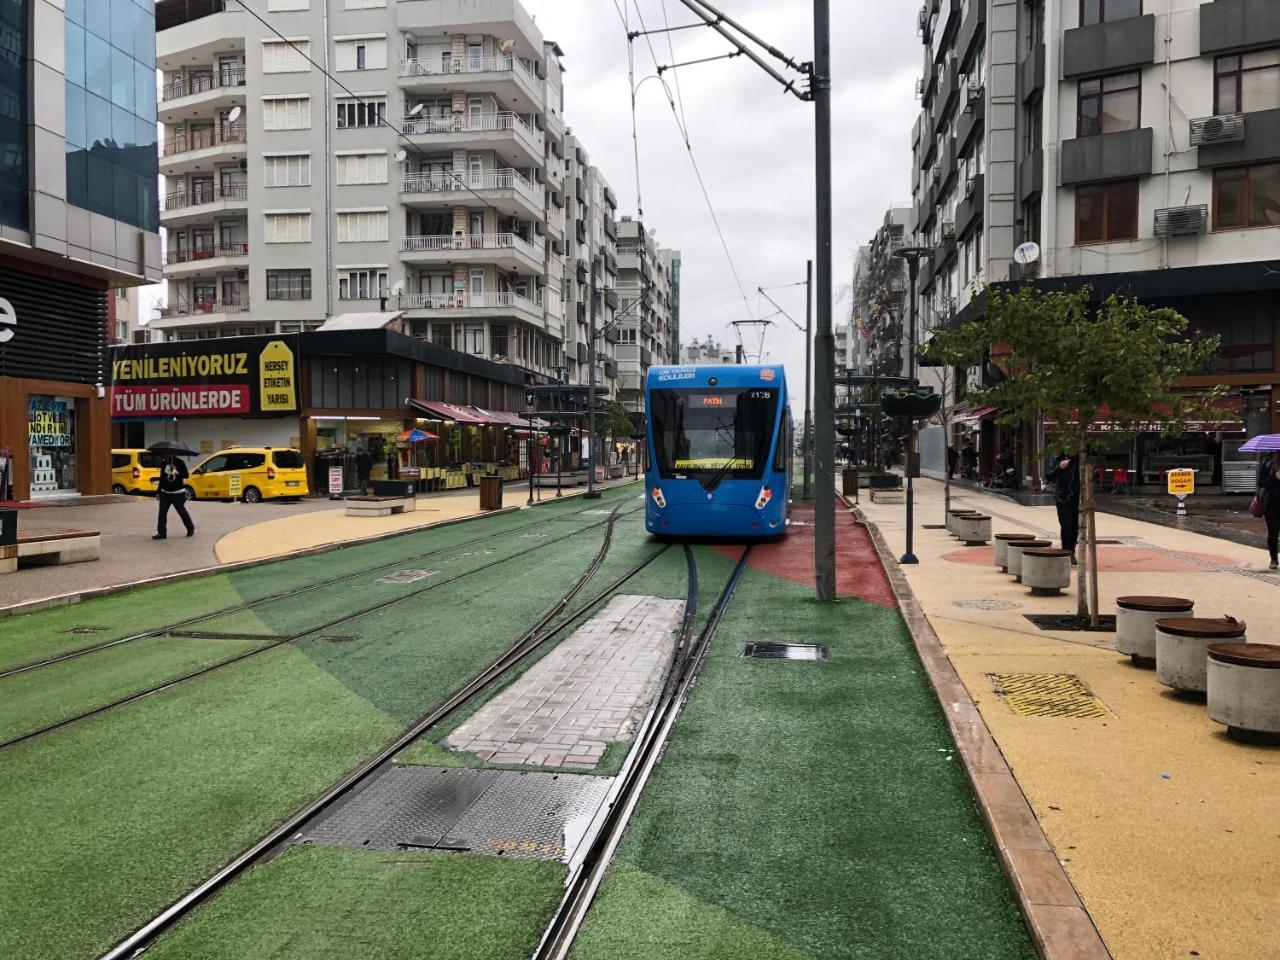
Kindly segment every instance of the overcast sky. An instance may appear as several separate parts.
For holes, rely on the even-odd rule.
[[[804,279],[805,262],[814,252],[813,107],[792,97],[746,58],[739,57],[678,70],[691,143],[755,316],[759,316],[755,290]],[[914,28],[918,6],[898,0],[836,0],[833,4],[832,43],[834,66],[834,268],[837,293],[851,281],[854,249],[871,238],[891,202],[910,202],[910,132],[919,107],[913,92],[923,53]],[[728,345],[737,341],[730,322],[748,317],[660,83],[650,79],[639,91],[640,179],[646,226],[657,229],[659,244],[683,251],[682,341],[711,335]],[[636,194],[627,75],[627,43],[615,0],[523,0],[546,38],[558,41],[566,54],[566,118],[618,195],[621,215],[636,211]],[[721,10],[799,61],[812,59],[812,4],[807,0],[721,0]],[[780,316],[764,338],[769,362],[785,362],[793,384],[804,382],[804,338]],[[730,51],[729,44],[708,28],[671,33],[677,63]],[[636,4],[650,30],[663,26],[663,4],[671,25],[693,22],[694,16],[677,0],[616,0],[627,3],[635,30]],[[771,294],[803,325],[803,287]],[[636,81],[656,72],[647,44],[636,41]],[[672,63],[665,35],[650,37],[660,61]],[[847,313],[847,297],[836,305],[836,318]]]

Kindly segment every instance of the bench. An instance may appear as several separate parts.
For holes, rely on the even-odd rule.
[[[58,565],[99,560],[102,536],[96,531],[56,530],[18,532],[16,544],[0,547],[0,574],[17,572],[20,560],[34,565]]]
[[[417,501],[412,497],[370,496],[346,497],[346,517],[382,517],[416,511]]]

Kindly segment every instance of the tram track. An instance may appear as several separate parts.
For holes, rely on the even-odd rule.
[[[532,960],[565,960],[598,890],[650,774],[660,758],[672,728],[690,692],[705,653],[747,565],[753,547],[746,546],[700,633],[693,638],[698,584],[696,562],[688,543],[684,544],[689,585],[680,641],[660,692],[642,722],[632,748],[585,841],[571,861],[565,893],[532,956]]]
[[[0,671],[0,681],[141,640],[170,635],[175,631],[279,601],[290,599],[323,589],[351,582],[367,576],[408,564],[432,559],[446,553],[494,540],[506,536],[518,535],[539,526],[581,516],[602,509],[594,503],[582,509],[539,519],[529,523],[421,553],[398,558],[357,571],[266,596],[238,605],[233,605],[147,631],[89,646]],[[597,524],[582,529],[592,529]]]
[[[525,549],[447,578],[378,602],[306,630],[280,638],[238,655],[166,680],[94,708],[57,721],[0,743],[0,752],[58,731],[83,721],[141,700],[312,636],[320,635],[342,625],[458,582],[604,526],[606,531],[602,552],[589,571],[593,576],[607,553],[615,523],[642,511],[643,506],[622,513],[620,503],[606,519],[577,528],[560,536],[541,541]],[[255,606],[256,602],[226,611],[232,613]],[[457,544],[447,549],[454,550],[469,544]],[[164,636],[171,627],[153,636]]]
[[[386,770],[398,753],[454,716],[503,679],[545,644],[590,613],[671,548],[663,544],[587,600],[569,609],[601,569],[610,550],[615,522],[639,511],[620,512],[620,504],[605,522],[606,532],[601,547],[583,574],[516,642],[438,707],[429,712],[380,751],[222,867],[135,932],[100,956],[99,960],[125,960],[139,955],[183,918],[231,884],[252,866],[268,861],[292,844],[308,824],[374,777]]]

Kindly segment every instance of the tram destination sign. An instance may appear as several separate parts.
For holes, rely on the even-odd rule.
[[[111,349],[111,416],[121,419],[209,416],[268,416],[298,412],[297,336],[242,337],[126,346]]]

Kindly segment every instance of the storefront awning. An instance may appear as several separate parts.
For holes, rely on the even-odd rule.
[[[428,418],[468,425],[478,426],[486,425],[490,422],[477,408],[461,406],[434,401],[415,400],[411,400],[411,407],[427,415]]]
[[[968,411],[955,418],[953,422],[958,423],[967,423],[979,421],[999,411],[996,406],[986,406]]]
[[[348,331],[357,330],[377,330],[384,329],[397,320],[401,319],[405,314],[401,311],[395,312],[370,312],[342,314],[331,317],[318,328],[318,332]]]
[[[529,418],[516,413],[505,411],[490,411],[480,410],[486,416],[492,424],[528,429],[530,424]],[[535,416],[532,420],[532,424],[535,429],[545,429],[549,424],[545,421]]]

